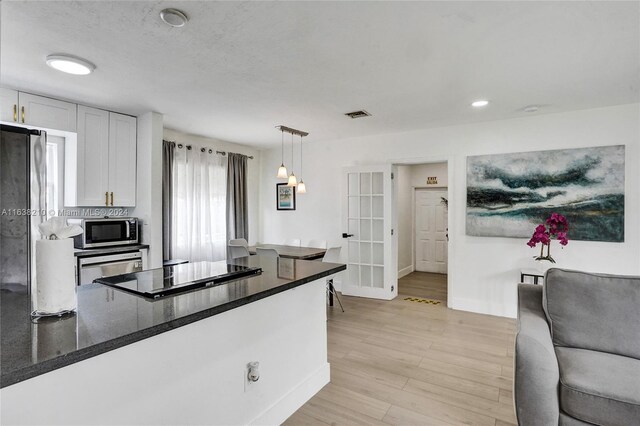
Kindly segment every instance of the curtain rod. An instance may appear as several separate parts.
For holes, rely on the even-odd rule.
[[[183,148],[183,146],[186,146],[187,150],[191,150],[192,149],[192,145],[184,145],[181,143],[177,143],[174,141],[164,140],[163,138],[163,142],[168,143],[176,143],[176,144],[178,148]],[[209,149],[202,147],[200,149],[201,152],[206,152],[208,149],[208,153],[212,154],[213,153],[213,149],[209,148]],[[226,156],[227,152],[225,151],[217,151],[216,149],[215,153],[221,155]],[[254,156],[247,156],[247,158],[252,159],[254,159]]]

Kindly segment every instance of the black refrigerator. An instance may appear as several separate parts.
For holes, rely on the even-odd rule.
[[[0,125],[0,286],[7,287],[21,286],[30,291],[32,283],[35,283],[35,241],[40,238],[38,224],[46,221],[46,133],[42,131],[7,125]]]

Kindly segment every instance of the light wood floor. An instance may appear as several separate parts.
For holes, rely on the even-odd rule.
[[[328,356],[331,367],[331,382],[286,421],[284,425],[445,425],[458,424],[503,426],[516,423],[512,400],[512,369],[515,320],[451,310],[446,307],[402,300],[408,296],[435,298],[442,290],[442,275],[413,273],[399,281],[400,296],[391,302],[341,296],[346,312],[342,313],[337,305],[328,311]],[[423,288],[433,284],[433,294]],[[421,287],[415,283],[421,280],[425,282]],[[421,294],[413,294],[419,286]]]

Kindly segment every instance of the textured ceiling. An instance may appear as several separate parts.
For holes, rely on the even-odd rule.
[[[640,2],[281,2],[147,1],[6,1],[1,1],[1,84],[133,114],[152,110],[164,113],[165,127],[259,147],[279,143],[280,136],[273,126],[283,124],[310,132],[309,141],[331,139],[524,116],[523,107],[534,103],[543,106],[537,114],[637,102],[640,98]],[[81,56],[98,65],[90,76],[68,76],[45,66],[46,55],[61,52]],[[170,28],[159,20],[159,11],[167,6],[181,8],[191,19],[184,28]],[[347,119],[343,114],[363,107],[374,116],[357,120]],[[490,98],[490,106],[481,110],[470,109],[469,103],[476,98]]]

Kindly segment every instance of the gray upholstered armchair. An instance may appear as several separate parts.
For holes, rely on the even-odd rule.
[[[521,283],[518,288],[518,331],[515,350],[514,393],[518,423],[522,426],[535,425],[640,425],[640,277],[604,275],[557,269],[550,269],[545,276],[544,287]]]

